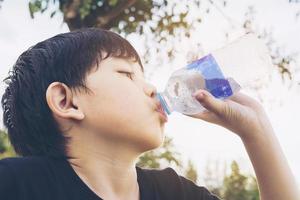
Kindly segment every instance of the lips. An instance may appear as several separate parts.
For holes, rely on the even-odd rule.
[[[160,115],[166,123],[168,120],[168,118],[162,107],[160,103],[159,104],[158,102],[156,111],[160,113]]]

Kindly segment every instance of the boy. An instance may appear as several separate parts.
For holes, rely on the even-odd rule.
[[[21,158],[8,158],[0,160],[0,199],[57,200],[63,199],[108,200],[214,200],[218,198],[205,189],[180,176],[171,168],[160,170],[141,169],[135,166],[137,159],[143,153],[162,145],[164,124],[167,120],[165,115],[159,111],[161,107],[155,97],[156,91],[154,87],[146,82],[143,75],[143,68],[138,54],[128,42],[113,32],[91,28],[58,35],[35,45],[23,53],[18,59],[6,81],[8,85],[2,99],[3,119],[13,146]],[[229,100],[223,101],[214,98],[207,92],[200,90],[193,95],[209,112],[192,116],[224,127],[239,135],[245,145],[254,166],[258,181],[262,200],[297,200],[297,191],[294,179],[280,148],[264,110],[257,102],[242,93],[238,93]]]

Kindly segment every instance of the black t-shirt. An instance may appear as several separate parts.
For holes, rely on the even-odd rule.
[[[56,159],[48,157],[29,156],[31,157],[7,158],[0,160],[0,199],[7,200],[13,200],[17,199],[28,200],[101,200],[101,198],[94,193],[79,177],[66,159]],[[210,193],[206,188],[198,186],[191,181],[179,175],[171,168],[167,168],[162,170],[144,169],[136,167],[141,200],[218,200],[218,198]]]

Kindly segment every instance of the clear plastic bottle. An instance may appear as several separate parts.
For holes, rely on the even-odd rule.
[[[271,65],[271,59],[266,46],[253,34],[247,34],[228,45],[209,54],[189,64],[185,67],[173,72],[167,83],[167,85],[164,91],[157,94],[157,96],[165,112],[169,115],[173,110],[185,114],[195,114],[203,112],[205,109],[196,99],[192,97],[192,94],[199,89],[204,89],[208,91],[217,98],[222,99],[228,98],[241,89],[240,82],[246,84],[250,81],[255,81],[268,73]],[[259,70],[261,73],[253,73],[253,70]],[[226,76],[230,78],[225,78],[222,71],[224,71]]]
[[[233,77],[241,86],[243,88],[250,86],[256,86],[259,84],[265,84],[269,82],[268,76],[269,76],[274,68],[270,54],[269,50],[265,43],[254,34],[250,33],[243,36],[226,45],[222,48],[216,50],[212,52],[212,54],[225,76],[229,77]]]

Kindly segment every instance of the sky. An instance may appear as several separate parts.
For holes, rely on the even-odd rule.
[[[255,7],[254,26],[258,29],[266,29],[272,32],[274,38],[279,46],[282,47],[283,53],[291,53],[299,51],[300,36],[300,19],[295,19],[295,13],[300,10],[300,3],[289,3],[283,0],[274,1],[270,0],[261,1],[257,0],[242,0],[238,1],[229,1],[228,6],[220,11],[216,8],[204,18],[200,28],[192,35],[193,40],[181,45],[182,49],[187,50],[201,38],[201,45],[205,53],[212,51],[224,45],[230,40],[242,35],[244,31],[239,27],[245,18],[244,14],[250,4]],[[165,134],[172,137],[177,151],[181,153],[183,161],[191,158],[198,170],[200,178],[199,182],[203,184],[203,177],[207,163],[215,163],[228,164],[233,160],[238,161],[244,173],[253,173],[253,169],[244,147],[239,137],[224,128],[202,121],[184,116],[178,113],[172,113],[165,128]],[[28,48],[38,42],[62,32],[68,32],[68,28],[62,21],[62,14],[57,14],[51,20],[49,14],[39,15],[33,20],[30,18],[27,1],[5,0],[0,11],[0,79],[3,80],[19,55]],[[300,156],[298,156],[300,140],[299,126],[300,112],[300,90],[299,86],[295,85],[288,89],[290,82],[283,83],[275,69],[272,73],[272,81],[258,93],[245,89],[241,90],[259,100],[259,95],[273,126],[282,148],[299,185],[300,185]],[[169,66],[159,68],[151,77],[151,81],[159,91],[163,90],[171,73]],[[184,67],[184,59],[179,60],[170,64],[172,69]],[[130,42],[139,50],[142,45],[137,37],[130,37]],[[300,60],[297,55],[293,70],[299,70]],[[1,81],[0,90],[1,97],[4,90],[4,85]],[[224,32],[228,32],[229,38],[224,38]],[[296,80],[300,80],[300,76],[296,75]]]

